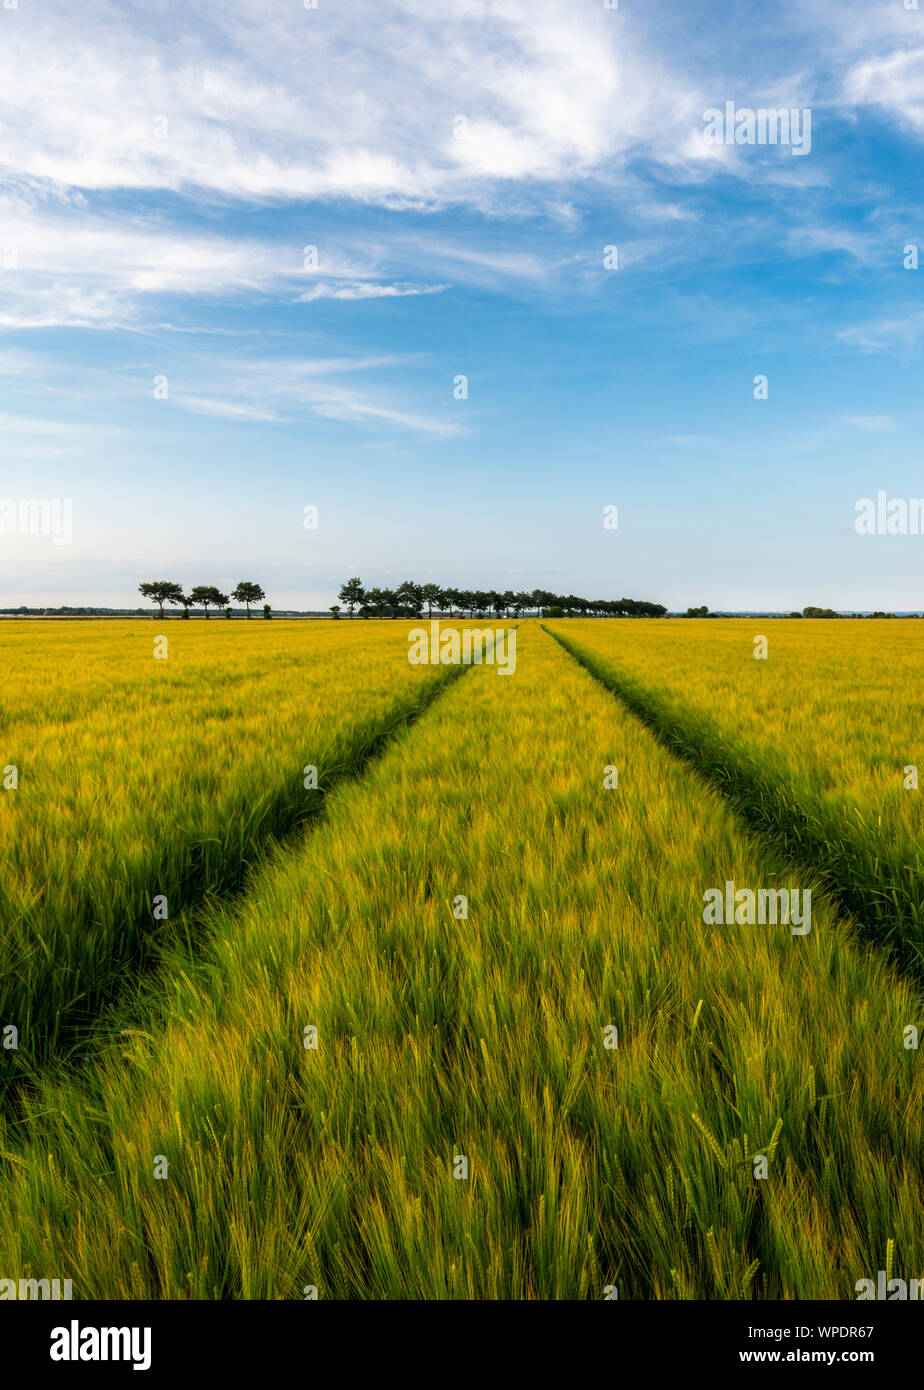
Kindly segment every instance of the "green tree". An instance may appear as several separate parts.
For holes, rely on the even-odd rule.
[[[215,586],[198,585],[192,589],[190,595],[190,601],[194,604],[201,604],[204,608],[206,620],[209,616],[209,606],[224,607],[228,604],[229,596],[223,593]]]
[[[329,607],[334,619],[339,619],[341,611],[341,607],[338,603]]]
[[[420,593],[423,602],[426,604],[428,612],[428,618],[432,618],[433,607],[440,604],[442,593],[439,585],[435,583],[427,583],[421,587]]]
[[[422,608],[423,600],[422,587],[411,580],[405,580],[398,586],[394,596],[398,606],[414,615],[419,615]]]
[[[232,595],[239,603],[244,603],[247,610],[247,618],[251,618],[250,609],[250,604],[265,600],[265,593],[261,586],[253,582],[242,581],[234,589]]]
[[[352,577],[343,584],[339,590],[338,597],[347,606],[350,618],[354,617],[354,610],[357,606],[362,605],[366,595],[361,580],[357,577]]]
[[[453,614],[453,609],[460,605],[460,595],[458,590],[451,587],[441,590],[439,597],[439,602],[442,607],[448,609],[449,617],[452,618]]]
[[[394,617],[393,607],[394,609],[395,596],[392,591],[386,588],[373,587],[365,594],[365,605],[377,616],[383,616],[387,612]]]
[[[183,593],[182,586],[172,581],[159,580],[139,583],[139,592],[146,598],[159,605],[161,619],[164,615],[164,603],[179,604],[183,602]]]

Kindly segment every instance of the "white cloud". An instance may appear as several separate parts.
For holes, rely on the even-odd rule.
[[[634,27],[601,7],[575,13],[552,0],[501,0],[494,4],[458,2],[448,9],[398,0],[386,9],[370,0],[313,13],[293,4],[274,11],[259,0],[237,0],[214,8],[191,3],[164,20],[158,9],[126,9],[112,0],[87,0],[78,7],[35,7],[25,23],[7,26],[0,61],[0,136],[18,175],[26,183],[76,189],[196,190],[222,197],[265,200],[346,197],[393,206],[504,202],[504,191],[485,184],[600,177],[608,181],[631,154],[672,144],[689,116],[683,96],[689,85],[643,44]],[[652,120],[652,95],[667,91],[673,95]],[[453,122],[462,113],[468,120],[464,139],[455,139]]]
[[[879,415],[875,416],[858,416],[844,417],[843,423],[863,430],[880,431],[895,431],[899,426],[889,415]]]
[[[306,303],[318,299],[366,300],[441,293],[448,285],[382,281],[376,274],[382,248],[326,248],[323,267],[304,268],[302,242],[285,242],[172,230],[157,219],[113,214],[95,215],[59,199],[39,201],[0,195],[0,246],[14,250],[14,265],[0,269],[0,329],[36,329],[61,327],[116,328],[144,327],[146,303],[164,295],[227,303],[242,297],[290,298],[292,290],[308,279],[312,287],[299,297]],[[188,331],[183,325],[164,324],[165,330]],[[195,331],[229,334],[231,330],[214,328]]]
[[[350,423],[367,424],[380,422],[384,425],[436,437],[449,437],[462,433],[458,422],[422,414],[396,399],[382,401],[382,389],[370,381],[359,388],[344,387],[336,378],[344,374],[371,373],[414,362],[414,356],[384,355],[352,358],[278,358],[251,360],[215,358],[211,363],[201,362],[192,369],[194,380],[187,380],[186,389],[171,392],[171,400],[180,407],[199,414],[239,421],[291,423],[310,415]]]
[[[902,125],[920,135],[924,135],[924,45],[909,49],[904,48],[882,55],[858,61],[847,73],[844,83],[844,97],[853,106],[877,106]]]
[[[427,0],[361,0],[308,12],[295,1],[277,8],[256,0],[126,10],[117,0],[83,0],[79,7],[35,6],[25,22],[6,25],[0,59],[0,135],[8,193],[0,208],[0,243],[20,245],[22,270],[0,315],[0,328],[129,327],[144,323],[143,305],[155,295],[289,297],[296,286],[303,302],[394,299],[441,292],[443,279],[490,286],[541,285],[574,260],[562,247],[545,257],[509,231],[511,221],[536,213],[553,223],[560,242],[583,223],[582,184],[620,201],[624,215],[676,224],[703,215],[688,208],[683,190],[731,172],[752,182],[823,181],[818,160],[754,160],[752,152],[704,145],[701,112],[731,89],[740,57],[721,45],[704,60],[677,29],[669,44],[646,13],[565,4],[560,0],[455,0],[448,10]],[[300,245],[283,245],[255,233],[233,239],[189,224],[177,193],[224,212],[242,202],[272,204],[318,200],[431,211],[462,204],[506,221],[491,246],[490,222],[467,246],[432,228],[418,237],[419,261],[404,228],[389,226],[383,247],[365,247],[331,231],[319,269],[304,270]],[[809,79],[773,70],[777,55],[758,50],[748,57],[742,88],[800,103]],[[137,194],[131,214],[115,209],[111,193]],[[842,43],[846,21],[831,37],[832,50]]]
[[[405,284],[379,284],[372,282],[359,281],[342,283],[320,283],[297,298],[299,302],[312,302],[319,299],[360,300],[428,295],[442,292],[449,287],[445,285],[429,285],[417,286]]]
[[[394,409],[360,398],[357,394],[342,390],[331,389],[316,393],[312,408],[317,415],[334,420],[357,422],[380,421],[438,437],[449,437],[461,434],[461,427],[455,422]]]
[[[4,307],[0,312],[0,326],[11,328],[42,328],[62,326],[99,327],[127,326],[137,322],[140,302],[157,293],[209,298],[265,290],[302,277],[301,249],[200,233],[180,233],[136,216],[92,215],[56,200],[25,204],[23,198],[0,197],[0,242],[15,252],[15,264],[0,271]]]
[[[849,345],[869,353],[902,349],[908,353],[917,346],[924,331],[924,310],[914,310],[902,314],[848,327],[838,332],[837,337]]]
[[[288,423],[273,410],[222,399],[192,395],[182,395],[175,399],[180,406],[195,413],[241,421],[274,422]]]

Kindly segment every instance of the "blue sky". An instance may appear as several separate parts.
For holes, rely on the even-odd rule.
[[[141,578],[232,586],[241,577],[262,581],[275,607],[326,607],[349,574],[380,586],[409,577],[466,587],[533,588],[723,608],[922,607],[924,535],[858,536],[853,521],[861,497],[921,498],[923,270],[904,269],[904,247],[924,244],[924,11],[888,4],[722,5],[589,0],[420,0],[197,4],[19,3],[0,12],[0,498],[71,498],[74,536],[68,546],[43,535],[0,535],[0,604],[135,604]],[[811,146],[706,143],[704,112],[734,107],[811,110]],[[603,528],[604,507],[618,506],[618,530]],[[754,400],[755,375],[767,375],[768,399]],[[318,507],[318,529],[303,527],[305,506]],[[604,267],[604,247],[618,247],[618,270]],[[167,399],[154,400],[154,377],[167,377]],[[468,377],[468,399],[453,397],[457,376]]]

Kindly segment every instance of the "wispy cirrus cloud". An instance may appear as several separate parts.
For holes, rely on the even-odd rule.
[[[843,423],[858,429],[880,432],[897,430],[898,426],[897,422],[889,415],[868,415],[864,416],[851,416],[843,417]]]
[[[461,423],[449,418],[423,413],[406,404],[407,388],[385,390],[375,379],[379,372],[417,361],[411,354],[363,357],[321,358],[213,359],[210,370],[194,366],[192,379],[187,378],[179,389],[171,389],[170,400],[181,409],[234,422],[294,424],[311,416],[360,425],[381,424],[391,429],[404,430],[440,439],[462,434]],[[347,386],[337,379],[345,375],[366,375],[363,386]]]
[[[378,421],[436,437],[453,437],[462,433],[462,427],[456,422],[392,408],[360,397],[357,393],[335,388],[315,392],[312,407],[315,413],[326,418],[343,421],[366,423]]]
[[[837,337],[847,344],[867,353],[898,351],[908,352],[917,348],[924,334],[924,309],[910,309],[866,322],[845,327],[837,332]]]
[[[298,297],[298,302],[311,302],[321,299],[352,300],[359,301],[386,298],[400,298],[441,293],[447,289],[448,285],[435,285],[383,284],[370,281],[341,283],[320,283]]]
[[[290,423],[275,411],[243,402],[204,396],[182,394],[175,398],[181,407],[194,413],[238,421]]]

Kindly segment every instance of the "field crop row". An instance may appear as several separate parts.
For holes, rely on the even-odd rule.
[[[549,630],[663,739],[728,794],[751,825],[780,841],[791,855],[816,868],[846,910],[856,915],[869,937],[893,953],[901,965],[924,971],[924,795],[910,769],[924,773],[924,748],[921,731],[920,673],[924,666],[924,624],[918,621],[769,621],[765,619],[604,624],[578,621],[551,622]],[[755,659],[754,635],[767,637],[767,659]]]
[[[167,659],[154,659],[157,623],[78,623],[5,628],[1,637],[4,666],[0,767],[15,768],[18,786],[0,792],[0,1016],[20,1029],[20,1049],[8,1054],[2,1082],[81,1042],[105,1002],[138,976],[151,952],[181,930],[182,914],[208,894],[238,887],[262,843],[314,815],[337,778],[357,768],[387,734],[415,715],[454,671],[408,664],[406,635],[387,624],[330,623],[313,624],[165,624]]]

